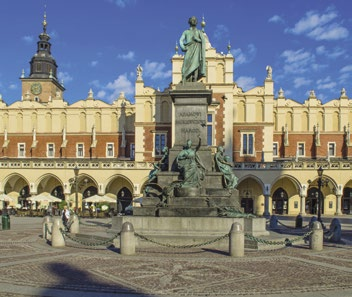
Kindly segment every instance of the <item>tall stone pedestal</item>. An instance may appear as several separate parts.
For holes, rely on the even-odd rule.
[[[157,194],[142,198],[142,203],[143,207],[134,209],[134,216],[178,217],[216,217],[220,208],[229,207],[239,209],[240,207],[238,192],[236,189],[225,189],[223,173],[214,171],[213,158],[210,147],[207,144],[207,122],[208,106],[212,101],[212,91],[207,89],[203,83],[196,83],[186,83],[177,85],[175,90],[170,91],[170,95],[174,103],[175,113],[173,126],[175,130],[174,137],[174,145],[169,151],[169,166],[168,171],[162,171],[157,174],[157,185],[159,188],[159,199]],[[193,188],[189,186],[175,187],[171,196],[163,207],[159,205],[161,192],[166,189],[173,183],[179,181],[182,183],[182,178],[179,174],[175,160],[188,140],[192,140],[192,148],[197,150],[197,155],[205,168],[205,179],[201,182],[201,186]]]
[[[174,137],[174,146],[169,152],[169,171],[174,171],[174,161],[178,154],[189,139],[192,141],[194,148],[198,145],[200,136],[201,141],[201,145],[198,151],[201,160],[208,171],[212,170],[211,150],[207,145],[207,121],[208,105],[210,105],[212,100],[212,91],[206,89],[204,83],[186,83],[177,85],[175,90],[169,92],[174,104],[175,112],[175,116],[173,120],[173,126],[175,130]]]

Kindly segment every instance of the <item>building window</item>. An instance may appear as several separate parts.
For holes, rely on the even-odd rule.
[[[84,144],[80,143],[79,142],[76,146],[76,157],[81,158],[85,157],[84,156]]]
[[[298,143],[297,146],[297,156],[300,157],[304,157],[305,155],[305,144],[303,143]]]
[[[241,140],[242,138],[241,149],[242,155],[254,155],[254,133],[252,132],[250,133],[242,133],[242,135]]]
[[[55,153],[55,145],[52,143],[48,143],[47,146],[47,157],[54,157]]]
[[[114,157],[114,144],[112,143],[107,143],[106,146],[106,157]]]
[[[132,143],[130,145],[130,159],[133,160],[135,159],[135,145],[136,144]]]
[[[25,157],[25,143],[18,143],[18,156],[19,158],[23,157],[21,158]]]
[[[155,156],[159,156],[162,155],[162,150],[165,145],[166,147],[166,133],[156,133],[155,136],[155,151],[154,149]]]
[[[278,144],[279,143],[275,142],[273,144],[273,155],[274,157],[278,157]]]
[[[213,115],[211,114],[207,114],[207,144],[208,146],[212,146],[213,144]]]
[[[335,143],[330,143],[332,142],[328,143],[328,156],[331,157],[335,157],[336,155],[336,147]]]

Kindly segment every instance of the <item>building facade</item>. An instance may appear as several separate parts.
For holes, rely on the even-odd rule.
[[[163,92],[144,85],[142,68],[137,66],[134,101],[127,99],[123,93],[110,104],[95,98],[91,89],[86,98],[69,105],[64,99],[65,88],[57,79],[57,64],[51,53],[50,37],[46,32],[47,23],[44,18],[43,31],[39,36],[36,53],[31,60],[29,77],[22,73],[22,99],[8,106],[2,97],[0,103],[0,144],[2,148],[0,162],[0,193],[5,193],[14,199],[9,205],[23,206],[31,195],[49,193],[67,201],[73,207],[84,208],[83,198],[96,194],[125,199],[124,208],[135,198],[141,196],[154,162],[161,159],[163,146],[172,147],[175,139],[175,124],[174,107],[169,93],[180,82],[183,59],[177,48],[172,58],[172,82]],[[209,106],[206,124],[208,145],[215,151],[217,146],[222,145],[233,162],[233,170],[239,180],[237,188],[245,211],[259,215],[278,214],[316,214],[319,198],[322,202],[321,207],[322,214],[335,214],[350,213],[352,194],[351,166],[352,148],[349,125],[352,121],[352,101],[342,89],[339,97],[323,105],[312,90],[303,104],[285,97],[282,89],[275,98],[273,70],[270,66],[263,70],[263,84],[245,92],[234,80],[234,58],[228,45],[228,53],[219,53],[212,46],[203,28],[206,41],[206,64],[207,74],[203,81],[207,89],[212,89],[213,99]],[[317,175],[319,167],[324,170],[322,178]],[[76,166],[80,169],[76,179],[73,170]]]

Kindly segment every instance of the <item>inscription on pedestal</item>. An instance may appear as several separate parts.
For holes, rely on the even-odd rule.
[[[184,145],[185,142],[190,138],[194,144],[197,144],[199,140],[199,137],[201,137],[203,141],[206,141],[206,113],[207,109],[202,106],[192,106],[191,108],[186,106],[178,106],[176,113],[175,128],[176,126],[176,139],[177,139],[176,143]]]

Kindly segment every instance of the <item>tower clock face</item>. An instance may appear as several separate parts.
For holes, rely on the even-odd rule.
[[[39,95],[42,91],[42,87],[40,83],[33,83],[31,86],[31,93],[34,95]]]

